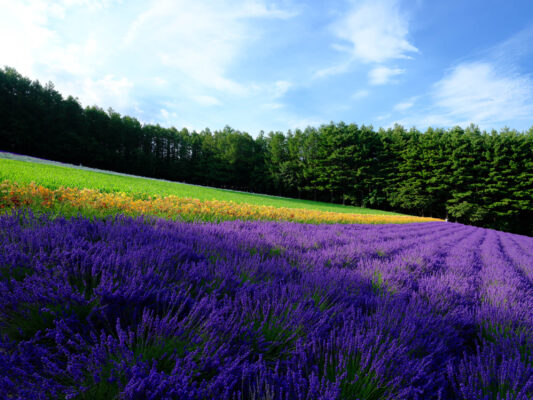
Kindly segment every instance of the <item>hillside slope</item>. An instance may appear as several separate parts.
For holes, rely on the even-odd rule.
[[[221,189],[174,182],[125,174],[62,163],[4,152],[0,152],[0,181],[7,180],[24,184],[33,182],[48,188],[53,189],[64,187],[97,189],[104,192],[121,192],[132,195],[144,194],[162,196],[174,195],[179,197],[203,200],[215,200],[283,208],[305,209],[340,213],[382,215],[403,215],[398,213],[336,204],[295,199]]]

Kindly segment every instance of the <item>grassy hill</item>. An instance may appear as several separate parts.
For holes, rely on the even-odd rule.
[[[62,187],[97,189],[102,192],[116,193],[120,192],[135,196],[150,195],[165,196],[172,195],[180,197],[202,200],[208,200],[231,201],[237,203],[287,208],[303,209],[353,214],[384,215],[403,215],[396,213],[371,209],[320,202],[287,198],[207,187],[136,176],[61,163],[8,153],[0,151],[0,182],[6,180],[26,184],[33,182],[51,189]]]

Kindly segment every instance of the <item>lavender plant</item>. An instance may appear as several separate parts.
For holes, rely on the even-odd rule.
[[[181,223],[154,219],[115,217],[102,220],[51,218],[21,212],[0,216],[0,397],[8,399],[476,399],[529,399],[533,398],[533,238],[450,223],[432,223],[401,225],[312,225],[272,222]]]

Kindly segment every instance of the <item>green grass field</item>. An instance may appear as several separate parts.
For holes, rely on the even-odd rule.
[[[0,152],[0,181],[8,180],[24,184],[32,182],[53,189],[61,187],[69,187],[97,189],[104,192],[122,192],[132,195],[175,195],[181,197],[203,200],[217,200],[280,207],[309,209],[347,213],[383,215],[401,215],[401,214],[371,209],[319,202],[240,192],[147,178],[128,176],[111,172],[94,170],[86,168],[82,169],[75,166],[42,160]]]

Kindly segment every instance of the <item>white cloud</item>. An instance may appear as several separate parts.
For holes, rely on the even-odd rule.
[[[57,27],[75,7],[83,7],[79,10],[90,12],[96,12],[109,5],[109,1],[66,0],[53,2],[34,0],[13,2],[0,0],[0,36],[9,39],[0,41],[0,65],[7,65],[15,67],[22,74],[45,82],[51,80],[59,91],[65,95],[72,95],[80,99],[83,105],[96,105],[106,108],[111,107],[123,112],[135,105],[130,94],[133,83],[127,78],[104,73],[96,73],[103,60],[100,44],[92,34],[80,35],[62,35]]]
[[[256,88],[259,91],[261,91],[266,100],[270,100],[269,102],[263,103],[261,107],[268,110],[278,110],[284,108],[286,105],[278,101],[281,97],[282,98],[293,85],[291,82],[281,80],[276,82],[272,85],[263,85]]]
[[[61,24],[73,7],[81,7],[89,12],[100,10],[108,5],[107,1],[94,2],[75,0],[66,0],[54,2],[34,0],[12,2],[0,0],[0,38],[0,65],[8,65],[14,67],[22,74],[45,82],[51,80],[62,94],[77,96],[84,105],[98,105],[105,108],[110,107],[123,111],[134,104],[130,95],[133,84],[129,79],[108,74],[95,75],[95,71],[102,61],[100,50],[97,40],[90,34],[83,36],[75,35],[69,36],[61,35],[54,25]]]
[[[53,73],[66,72],[71,75],[78,76],[88,76],[92,75],[101,62],[98,44],[94,37],[88,37],[80,43],[68,43],[61,47],[53,47],[48,49],[47,69]]]
[[[276,81],[274,85],[273,92],[273,96],[274,98],[278,98],[284,96],[288,90],[292,87],[292,83],[288,81]]]
[[[367,64],[381,64],[369,70],[370,84],[385,84],[389,82],[391,77],[406,72],[402,69],[386,67],[384,64],[393,60],[411,58],[410,54],[419,52],[417,48],[408,41],[408,17],[400,10],[397,0],[364,0],[362,1],[352,1],[350,9],[330,25],[330,29],[336,37],[343,42],[332,43],[332,48],[348,55],[347,59],[335,65],[319,70],[314,74],[314,78],[320,78],[344,73],[350,70],[351,66],[357,62]]]
[[[445,115],[436,113],[424,113],[422,114],[413,114],[399,119],[389,120],[391,122],[386,126],[391,127],[395,124],[401,125],[405,127],[415,127],[422,130],[430,126],[435,127],[451,127],[457,125],[468,125],[468,123],[451,119]]]
[[[366,97],[369,95],[369,91],[367,90],[357,90],[352,96],[352,98],[358,100],[356,99],[361,99]]]
[[[228,70],[244,52],[247,46],[251,45],[260,35],[250,18],[268,18],[285,19],[295,14],[268,5],[262,1],[246,1],[230,2],[223,0],[218,2],[177,0],[158,0],[151,3],[150,7],[139,15],[131,25],[124,39],[126,45],[133,47],[146,46],[162,64],[179,72],[198,85],[236,95],[242,96],[250,93],[256,87],[243,84],[228,76]]]
[[[370,70],[368,75],[370,80],[370,84],[375,85],[380,85],[385,84],[391,82],[392,77],[405,73],[404,69],[395,68],[391,68],[384,66],[379,66]]]
[[[473,122],[479,124],[500,122],[526,118],[530,118],[533,113],[533,80],[528,75],[521,75],[511,72],[498,70],[496,66],[487,62],[462,63],[451,70],[449,74],[435,85],[433,94],[435,106],[443,110],[443,114],[450,119],[466,123]]]
[[[392,59],[409,58],[408,54],[419,51],[408,40],[408,22],[406,16],[401,13],[396,0],[377,0],[373,1],[354,2],[351,10],[343,17],[333,25],[333,30],[337,37],[348,42],[350,47],[342,47],[350,52],[355,59],[367,63],[373,62],[382,63]]]
[[[161,77],[155,76],[157,77],[152,78],[153,83],[158,86],[164,86],[168,84],[168,81],[165,79]]]
[[[411,98],[403,102],[398,103],[392,108],[396,111],[405,111],[409,109],[413,106],[415,102],[415,98]]]
[[[7,65],[14,66],[20,73],[29,75],[33,78],[42,78],[45,70],[52,77],[59,72],[66,72],[72,75],[82,75],[86,76],[101,62],[101,58],[96,40],[90,34],[86,34],[81,37],[77,35],[62,35],[53,26],[62,24],[68,13],[76,7],[85,12],[93,13],[106,7],[113,1],[63,0],[54,2],[39,0],[22,0],[18,1],[0,0],[0,37],[4,38],[0,42],[0,65]]]
[[[167,120],[178,108],[182,114],[187,107],[229,104],[228,97],[237,102],[236,97],[274,104],[289,91],[293,84],[287,80],[250,82],[233,72],[250,47],[267,39],[258,20],[268,19],[285,20],[297,15],[294,11],[265,0],[225,0],[215,1],[160,0],[130,2],[127,13],[120,7],[114,7],[115,0],[22,0],[16,1],[0,0],[0,66],[12,66],[24,75],[42,82],[52,80],[61,93],[78,97],[84,106],[96,104],[105,108],[112,107],[122,113],[134,112],[152,120],[138,107],[148,101],[139,96],[158,96],[157,104],[151,104],[147,109],[154,109],[158,118],[164,116],[159,111],[167,99],[178,94],[183,102],[175,109],[164,107],[169,112]]]
[[[63,93],[75,93],[83,105],[96,105],[105,108],[111,107],[117,110],[123,110],[134,105],[134,101],[131,97],[131,90],[134,86],[132,82],[126,78],[117,78],[112,75],[107,75],[103,78],[99,79],[86,78],[57,83],[56,87]]]
[[[344,73],[348,71],[350,67],[351,63],[351,61],[347,61],[336,65],[322,69],[319,70],[314,73],[313,78],[322,78],[334,75],[336,75]]]
[[[278,103],[267,103],[262,106],[266,109],[273,110],[275,110],[280,109],[284,107],[284,104]]]
[[[266,5],[263,1],[257,0],[249,0],[239,5],[237,12],[237,16],[245,18],[255,17],[264,18],[269,18],[288,19],[293,17],[297,15],[297,12],[293,10],[284,10],[279,8],[274,5],[270,4]]]
[[[385,120],[391,117],[391,114],[389,113],[381,115],[380,115],[376,117],[376,120],[379,121]]]
[[[64,13],[65,8],[72,7],[78,7],[82,6],[92,12],[96,11],[100,11],[105,8],[110,6],[111,4],[121,0],[60,0],[58,4],[54,5],[58,8],[62,8]]]
[[[15,66],[22,74],[31,74],[35,72],[34,67],[35,59],[45,55],[43,48],[48,48],[49,44],[57,40],[57,38],[53,31],[45,27],[51,13],[58,13],[58,10],[52,11],[45,1],[33,2],[15,2],[7,0],[0,0],[0,37],[0,62],[2,66],[5,65]]]
[[[289,129],[304,129],[308,127],[317,127],[323,124],[327,121],[316,118],[304,118],[292,117],[285,121],[284,121],[286,125],[287,125]]]
[[[193,100],[199,104],[205,106],[210,106],[219,105],[221,104],[220,100],[219,100],[215,97],[207,95],[193,95]]]
[[[168,110],[167,110],[163,108],[163,109],[160,110],[160,113],[162,117],[166,120],[168,120],[169,116],[169,114]]]
[[[508,125],[516,125],[522,121],[530,123],[533,112],[533,79],[528,75],[519,74],[494,62],[482,61],[462,63],[449,70],[447,74],[439,81],[433,85],[431,92],[424,96],[428,106],[413,110],[414,101],[419,97],[412,98],[395,106],[395,111],[410,112],[402,118],[395,121],[405,126],[416,126],[422,129],[429,126],[451,127],[455,125],[468,126],[471,122],[485,129],[491,129]]]

